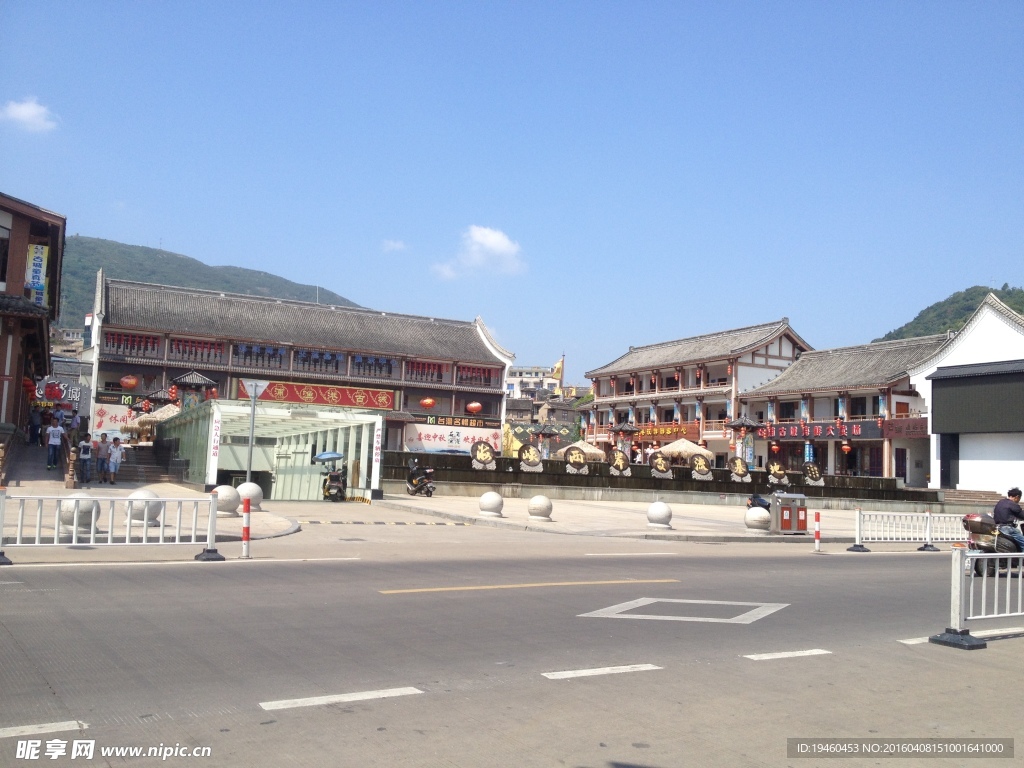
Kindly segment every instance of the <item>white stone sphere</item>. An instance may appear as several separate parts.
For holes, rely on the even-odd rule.
[[[263,488],[255,482],[243,482],[236,489],[243,502],[247,497],[250,501],[250,510],[261,510],[260,505],[264,498]]]
[[[138,489],[129,494],[126,506],[126,515],[133,520],[145,521],[146,525],[154,526],[158,524],[158,519],[164,508],[164,502],[160,501],[156,493],[147,489]]]
[[[78,507],[78,528],[90,528],[98,522],[101,510],[100,503],[85,492],[73,492],[59,502],[59,517],[61,525],[70,527],[75,525],[75,513],[76,503]],[[76,502],[76,498],[82,501]]]
[[[755,505],[751,505],[746,511],[744,518],[745,525],[749,529],[757,531],[769,531],[770,527],[770,512],[762,507]]]
[[[216,504],[218,517],[233,517],[238,516],[237,509],[241,501],[241,498],[238,492],[234,487],[226,485],[216,486],[214,491],[217,495],[217,500]]]
[[[492,491],[484,493],[480,498],[479,507],[481,516],[496,517],[503,517],[502,511],[503,507],[503,498],[499,493]]]
[[[530,519],[550,522],[553,506],[551,500],[547,497],[543,495],[538,495],[531,498],[528,504],[528,508]]]
[[[667,503],[660,501],[656,501],[649,505],[647,512],[648,526],[652,528],[671,529],[670,523],[672,516],[672,512],[671,508]]]

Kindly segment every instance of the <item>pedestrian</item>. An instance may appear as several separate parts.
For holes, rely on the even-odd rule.
[[[78,457],[79,479],[83,485],[91,483],[91,462],[93,443],[92,445],[90,433],[85,433],[82,439],[78,444]]]
[[[66,421],[66,413],[62,407],[55,406],[55,410],[54,415],[58,421],[58,425],[64,428]]]
[[[29,415],[29,434],[28,441],[29,445],[38,446],[40,439],[40,435],[42,424],[42,415],[38,405],[33,405]]]
[[[110,475],[110,484],[116,484],[116,475],[123,460],[125,453],[125,448],[120,442],[120,437],[114,437],[109,450],[108,466]]]
[[[79,441],[79,433],[81,425],[81,418],[77,409],[72,410],[72,415],[68,432],[69,440],[71,445],[77,445]]]
[[[107,433],[102,433],[100,440],[94,447],[95,451],[96,469],[96,476],[99,483],[107,482],[108,478],[108,463],[111,445],[107,440]]]
[[[46,432],[47,446],[48,449],[47,470],[58,468],[60,463],[60,451],[65,434],[65,430],[59,424],[57,418],[51,418],[51,426],[47,428]]]

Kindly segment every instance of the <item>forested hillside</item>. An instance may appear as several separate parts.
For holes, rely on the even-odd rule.
[[[210,266],[190,257],[144,246],[134,246],[107,240],[76,235],[67,238],[63,265],[60,327],[81,328],[85,314],[92,311],[97,271],[102,268],[107,277],[161,284],[304,301],[312,301],[339,306],[359,306],[349,300],[323,288],[303,285],[265,272],[230,266]]]
[[[949,330],[959,330],[978,307],[988,293],[993,293],[1002,301],[1017,312],[1024,315],[1024,289],[1019,287],[1011,288],[1007,283],[1000,289],[994,289],[983,286],[975,286],[959,292],[922,310],[912,321],[890,332],[876,341],[887,341],[943,333]]]

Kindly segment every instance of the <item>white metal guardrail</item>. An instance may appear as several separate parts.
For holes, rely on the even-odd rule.
[[[897,513],[865,512],[858,508],[856,520],[856,543],[848,551],[869,552],[863,542],[886,543],[905,543],[924,542],[919,551],[938,551],[934,542],[946,543],[967,541],[967,533],[962,526],[962,515],[933,513],[929,511],[921,513]]]
[[[225,560],[216,550],[217,497],[215,493],[203,498],[113,497],[91,496],[83,493],[61,496],[9,496],[6,488],[0,488],[0,565],[12,563],[4,556],[3,547],[66,546],[70,545],[115,546],[186,544],[206,544],[203,552],[196,556],[197,560]]]
[[[966,624],[971,621],[1008,618],[1024,616],[1024,553],[983,553],[955,547],[952,552],[950,623],[945,632],[929,638],[930,642],[966,649],[986,648],[986,642],[971,636]]]

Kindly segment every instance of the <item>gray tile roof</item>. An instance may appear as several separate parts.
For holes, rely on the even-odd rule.
[[[778,321],[754,326],[724,331],[641,347],[631,347],[628,352],[613,362],[584,374],[588,378],[658,369],[670,369],[675,366],[730,358],[761,346],[785,332],[789,333],[801,348],[812,349],[789,326],[788,317]]]
[[[943,367],[938,367],[935,372],[925,377],[929,380],[938,380],[969,377],[1020,373],[1024,372],[1024,360],[990,362]]]
[[[0,294],[0,314],[7,316],[36,317],[43,318],[47,316],[50,311],[46,308],[35,305],[30,300],[20,296],[16,296],[8,294]]]
[[[351,308],[109,279],[103,281],[102,309],[106,326],[110,327],[264,343],[290,344],[342,350],[496,365],[506,363],[499,354],[513,355],[497,345],[480,318],[470,322],[388,313],[360,308]],[[498,356],[486,344],[484,338],[500,351]]]
[[[886,387],[907,375],[907,370],[936,352],[947,341],[947,335],[943,334],[917,338],[806,352],[794,363],[773,380],[757,388],[743,393],[744,399],[761,395],[796,394],[813,391],[842,390],[857,388]]]

